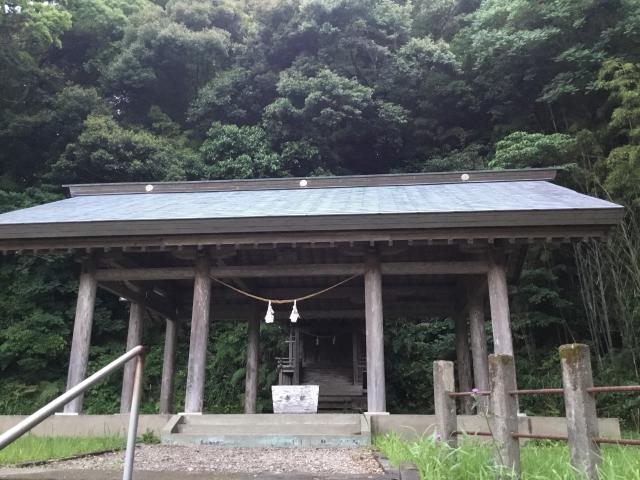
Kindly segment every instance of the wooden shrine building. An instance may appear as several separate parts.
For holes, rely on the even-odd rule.
[[[82,263],[67,385],[74,386],[86,376],[96,290],[100,288],[131,301],[127,346],[140,344],[143,318],[147,310],[167,320],[161,395],[161,414],[171,411],[177,321],[191,323],[185,413],[202,413],[208,331],[221,321],[248,322],[245,412],[254,413],[256,406],[259,333],[267,306],[244,293],[267,299],[299,299],[334,286],[324,293],[296,303],[302,319],[292,325],[288,355],[279,360],[280,383],[319,383],[321,400],[350,401],[356,409],[359,398],[365,399],[367,413],[386,413],[383,316],[409,317],[451,316],[455,319],[460,389],[487,388],[487,348],[484,334],[485,306],[490,315],[496,353],[513,354],[507,283],[516,279],[529,244],[603,240],[623,216],[623,207],[552,184],[554,169],[525,170],[222,181],[69,185],[67,199],[0,215],[0,250],[5,252],[73,255]],[[121,410],[126,411],[130,403],[133,370],[125,370]],[[273,304],[275,321],[288,323],[292,305]],[[80,413],[83,399],[79,397],[65,407],[68,413]]]

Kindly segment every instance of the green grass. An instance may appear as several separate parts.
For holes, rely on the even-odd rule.
[[[125,444],[125,438],[117,436],[99,437],[37,437],[30,434],[19,439],[4,449],[0,450],[0,465],[11,465],[28,462],[63,458],[80,454],[124,448]]]
[[[425,438],[417,442],[403,442],[396,434],[389,434],[375,439],[375,445],[395,466],[404,461],[413,461],[417,466],[423,479],[436,480],[471,480],[496,479],[496,469],[492,466],[493,452],[490,444],[483,444],[474,439],[461,438],[459,448],[453,449],[431,438]],[[521,448],[522,480],[575,480],[575,475],[569,463],[568,447],[565,443],[549,442],[531,442]],[[626,446],[604,445],[602,451],[603,459],[599,477],[604,480],[640,480],[640,446]]]

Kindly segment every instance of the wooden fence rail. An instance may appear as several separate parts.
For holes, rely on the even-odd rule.
[[[455,447],[457,435],[464,435],[493,437],[498,479],[506,474],[520,478],[520,458],[519,439],[544,439],[569,442],[571,464],[576,472],[576,477],[597,480],[601,457],[599,445],[605,443],[624,445],[640,445],[640,440],[599,438],[598,422],[595,405],[595,393],[621,393],[640,392],[640,385],[594,387],[589,347],[580,343],[560,346],[563,388],[516,389],[516,378],[513,357],[506,355],[489,355],[490,391],[454,392],[454,371],[453,362],[440,361],[434,362],[434,387],[437,439]],[[564,396],[568,436],[518,434],[518,395],[550,395],[559,394]],[[457,418],[455,398],[489,396],[491,432],[462,432],[457,430]]]

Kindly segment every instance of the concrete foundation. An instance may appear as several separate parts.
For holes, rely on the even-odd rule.
[[[118,414],[114,415],[53,415],[32,430],[31,434],[38,436],[97,436],[126,435],[129,414]],[[139,415],[138,432],[139,436],[148,431],[160,437],[161,431],[172,415]],[[0,432],[4,432],[26,418],[26,416],[12,415],[0,416]]]
[[[125,435],[128,415],[115,415],[55,415],[33,429],[32,434],[39,436],[88,436]],[[434,434],[436,427],[435,415],[417,415],[392,414],[365,416],[361,429],[371,435],[396,432],[405,440],[414,440]],[[567,435],[566,420],[562,417],[534,417],[519,417],[519,432],[531,434]],[[170,421],[182,416],[158,415],[140,415],[138,430],[140,434],[150,431],[161,438],[164,428],[170,426]],[[188,416],[203,418],[216,417],[216,432],[222,432],[225,428],[231,429],[241,416],[256,423],[262,418],[272,418],[279,422],[289,415],[262,415],[214,415]],[[471,431],[487,431],[487,422],[485,418],[477,416],[457,415],[458,430]],[[599,418],[600,436],[611,438],[620,438],[620,426],[617,418]],[[323,414],[309,415],[320,420],[305,427],[309,433],[321,433],[317,423],[327,422],[331,419],[339,424],[349,424],[340,418],[346,416],[354,416],[360,419],[361,415]],[[17,416],[0,416],[0,432],[4,432],[26,417]],[[307,415],[293,415],[300,418]],[[353,427],[357,426],[352,422]]]
[[[387,416],[379,416],[372,418],[372,435],[380,435],[395,431],[405,440],[412,441],[432,435],[436,430],[436,420],[435,415],[392,414]],[[562,417],[522,416],[518,418],[519,428],[519,433],[547,435],[567,435],[566,420]],[[488,431],[487,419],[481,416],[465,415],[457,415],[458,430],[465,431]],[[600,433],[602,437],[620,439],[620,427],[618,418],[598,418]],[[477,437],[481,440],[490,440],[484,437]]]

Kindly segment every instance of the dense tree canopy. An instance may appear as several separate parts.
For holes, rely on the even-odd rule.
[[[556,384],[559,379],[544,377],[557,344],[576,339],[594,345],[600,375],[632,381],[639,376],[640,348],[640,2],[633,0],[272,0],[4,0],[0,11],[0,205],[3,211],[59,198],[61,183],[271,177],[553,166],[563,167],[561,182],[587,193],[613,199],[630,207],[624,227],[606,245],[531,249],[514,298],[514,322],[522,382]],[[0,264],[0,374],[0,408],[6,412],[25,411],[62,388],[72,320],[75,268],[65,258],[6,258]],[[429,409],[429,384],[414,388],[429,376],[430,360],[452,355],[451,325],[444,319],[428,322],[425,317],[404,328],[390,328],[387,347],[396,360],[390,401],[394,411]],[[243,366],[243,326],[213,329],[209,368],[230,379],[228,389],[206,398],[209,410],[232,411],[238,408]],[[91,361],[96,366],[122,350],[126,312],[122,305],[107,296],[98,303]],[[87,398],[89,411],[108,411],[117,407],[116,381]],[[640,400],[611,399],[602,407],[640,425]],[[150,331],[145,342],[151,346],[149,376],[158,379],[162,340]],[[266,333],[262,380],[273,379],[273,362],[265,360],[277,349],[277,332]],[[525,408],[550,408],[533,400]]]

